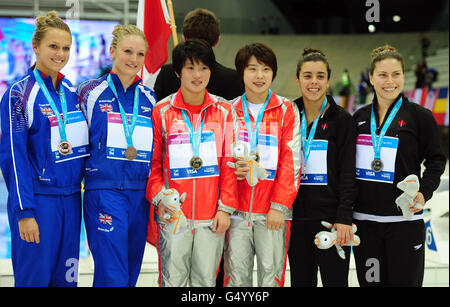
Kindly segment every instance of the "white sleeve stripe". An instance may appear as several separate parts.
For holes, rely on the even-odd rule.
[[[10,137],[10,141],[12,158],[14,173],[15,178],[16,182],[16,187],[19,203],[20,209],[23,210],[23,207],[20,193],[19,189],[19,185],[18,182],[19,182],[17,174],[17,170],[15,161],[13,141],[12,124],[11,96],[12,90],[15,85],[24,80],[21,80],[13,85],[9,93],[9,113]]]
[[[39,93],[40,88],[37,82],[33,85],[33,87],[30,93],[27,103],[28,124],[28,128],[30,128],[33,122],[34,116],[34,105],[36,98],[38,91]]]

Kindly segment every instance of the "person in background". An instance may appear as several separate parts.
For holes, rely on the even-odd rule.
[[[335,248],[322,250],[315,247],[314,238],[317,233],[327,229],[320,223],[324,221],[333,224],[337,232],[337,244],[342,245],[353,239],[352,226],[352,210],[356,198],[355,177],[355,149],[356,131],[350,114],[335,103],[332,96],[326,96],[330,81],[331,70],[325,55],[321,50],[306,47],[297,65],[296,80],[298,86],[301,90],[302,96],[294,101],[300,110],[301,118],[302,151],[304,161],[299,192],[293,207],[293,215],[289,257],[291,280],[291,286],[297,287],[302,286],[310,287],[317,286],[317,276],[319,266],[322,286],[335,286],[344,287],[348,286],[348,277],[350,253],[350,247],[344,245],[345,260],[340,257]]]
[[[88,148],[88,128],[84,116],[78,108],[77,96],[72,85],[60,72],[69,60],[72,38],[70,28],[57,16],[56,12],[52,11],[35,19],[36,29],[33,35],[32,44],[36,57],[36,62],[21,79],[10,87],[3,96],[0,109],[1,119],[0,164],[8,191],[7,209],[11,234],[11,256],[16,286],[77,286],[78,259],[79,255],[81,218],[81,182],[83,177],[85,157],[89,155]]]
[[[370,81],[374,88],[375,94],[373,102],[355,112],[353,116],[357,129],[356,152],[356,174],[358,193],[353,216],[362,243],[354,250],[359,286],[421,286],[423,281],[425,257],[425,229],[422,210],[415,204],[425,205],[439,185],[441,176],[445,168],[446,160],[442,147],[438,127],[432,113],[418,104],[409,101],[402,93],[404,85],[404,61],[400,53],[393,46],[385,45],[372,50]],[[404,213],[397,207],[396,200],[404,192],[396,186],[410,175],[416,175],[421,183],[410,209]],[[411,217],[408,212],[414,213]]]
[[[182,31],[184,40],[196,38],[205,40],[212,48],[220,42],[220,22],[213,12],[202,8],[198,8],[186,14],[183,24]],[[235,70],[226,67],[215,61],[211,71],[211,76],[207,88],[208,92],[226,99],[230,100],[243,94],[244,89]],[[155,82],[154,88],[158,101],[177,91],[180,87],[180,80],[176,75],[172,64],[167,64],[162,66]]]
[[[119,25],[114,28],[110,50],[113,66],[111,71],[98,79],[88,80],[80,85],[77,92],[81,106],[89,125],[89,143],[91,156],[86,163],[84,205],[84,217],[88,242],[94,261],[94,286],[111,286],[132,287],[136,285],[140,271],[145,247],[150,206],[145,197],[146,182],[150,171],[153,148],[153,126],[151,118],[156,99],[153,92],[148,88],[140,84],[142,80],[136,75],[143,66],[147,44],[144,33],[134,25]]]

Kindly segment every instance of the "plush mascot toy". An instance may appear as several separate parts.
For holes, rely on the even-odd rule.
[[[341,258],[345,260],[345,252],[339,244],[337,244],[337,232],[335,226],[322,220],[321,224],[327,228],[332,231],[321,231],[316,234],[314,241],[315,245],[320,249],[327,249],[334,245],[335,245],[338,253]],[[357,246],[360,244],[360,240],[359,236],[355,235],[357,228],[355,224],[352,224],[353,240],[343,245],[346,246]]]
[[[398,188],[404,192],[397,198],[395,202],[397,206],[402,212],[403,216],[407,219],[412,219],[415,213],[410,211],[410,208],[414,208],[423,209],[422,205],[414,201],[414,197],[415,198],[420,187],[419,178],[415,175],[409,175],[402,181],[397,184]]]
[[[186,191],[180,196],[178,191],[174,188],[170,188],[163,192],[163,196],[161,199],[162,204],[166,207],[173,212],[173,214],[167,213],[164,216],[165,219],[170,221],[170,224],[173,224],[174,229],[173,233],[176,234],[177,230],[178,229],[187,225],[187,220],[181,208],[181,204],[184,202],[186,195]]]
[[[234,142],[232,145],[232,149],[233,157],[238,160],[246,161],[250,169],[246,175],[246,179],[249,185],[253,187],[257,184],[259,180],[265,180],[268,176],[268,172],[262,167],[260,165],[254,158],[249,155],[247,148],[243,142]],[[231,162],[227,162],[227,165],[232,168],[244,167]]]

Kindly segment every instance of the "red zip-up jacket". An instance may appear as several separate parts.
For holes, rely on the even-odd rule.
[[[227,166],[226,163],[235,161],[231,154],[231,145],[234,140],[234,132],[236,120],[236,114],[233,105],[222,98],[209,94],[205,89],[205,97],[199,119],[194,123],[190,112],[185,107],[180,89],[178,92],[171,95],[159,102],[153,110],[152,118],[154,130],[154,144],[151,171],[147,184],[146,197],[154,206],[158,205],[164,191],[169,188],[174,188],[181,194],[187,192],[185,200],[181,207],[186,218],[194,223],[203,223],[214,219],[218,209],[232,214],[237,207],[236,190],[236,176],[233,169]],[[169,139],[171,135],[182,134],[188,135],[188,131],[183,120],[181,109],[186,109],[195,132],[200,125],[202,116],[205,115],[205,120],[203,128],[203,133],[210,131],[214,133],[217,154],[218,176],[192,179],[173,179],[171,173]],[[183,153],[172,153],[172,157]]]
[[[248,214],[267,214],[271,208],[281,211],[285,214],[285,218],[292,218],[292,210],[290,210],[295,199],[299,188],[301,171],[301,153],[300,120],[298,108],[295,104],[285,98],[272,93],[262,119],[259,135],[266,135],[265,137],[272,146],[277,146],[277,161],[271,162],[276,166],[276,170],[268,170],[269,174],[269,178],[260,182],[253,187],[249,186],[246,180],[242,180],[238,182],[238,190],[239,204],[237,214],[244,216],[248,216]],[[242,97],[238,97],[233,104],[235,106],[238,119],[238,129],[241,134],[247,130],[243,112]],[[255,121],[250,112],[250,117],[253,129],[255,126]],[[261,161],[266,153],[260,151]]]

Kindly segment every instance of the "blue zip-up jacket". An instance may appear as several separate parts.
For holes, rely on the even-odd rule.
[[[78,154],[78,158],[56,162],[58,153],[52,149],[51,117],[56,118],[43,92],[34,78],[32,67],[25,76],[9,88],[2,97],[0,108],[1,121],[0,164],[8,191],[8,202],[19,220],[26,217],[34,217],[34,194],[69,195],[80,191],[84,168],[84,156],[88,155],[87,146],[83,147],[83,152]],[[60,74],[57,89],[53,87],[51,76],[46,77],[41,74],[44,82],[60,113],[62,114],[61,104],[58,92],[60,87],[64,87],[68,113],[78,113],[82,117],[77,101],[76,90],[69,81]],[[81,127],[87,135],[87,127],[83,117]]]
[[[131,161],[120,159],[108,158],[108,154],[111,149],[107,146],[108,136],[111,139],[120,137],[125,140],[124,135],[113,135],[113,131],[108,129],[108,114],[115,112],[120,119],[120,111],[118,103],[113,91],[108,87],[107,74],[101,78],[87,81],[80,85],[77,92],[81,108],[85,114],[89,126],[90,152],[90,158],[86,161],[85,182],[85,189],[120,189],[143,190],[146,188],[146,184],[150,171],[151,152],[148,162],[143,162]],[[151,124],[151,117],[153,108],[156,103],[156,97],[151,89],[139,84],[140,79],[136,78],[133,84],[129,86],[125,93],[119,78],[116,74],[111,73],[112,80],[116,89],[120,103],[128,116],[132,116],[133,112],[134,96],[136,86],[139,86],[139,111],[138,115],[148,119]],[[153,128],[150,135],[144,136],[153,139]],[[117,127],[123,130],[121,120]],[[151,151],[153,150],[153,142],[151,142]]]

